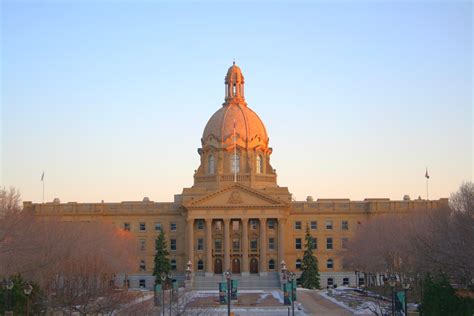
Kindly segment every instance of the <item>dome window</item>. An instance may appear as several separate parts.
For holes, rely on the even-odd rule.
[[[263,159],[261,155],[257,155],[256,164],[256,172],[259,173],[263,173]]]
[[[215,172],[215,160],[213,155],[210,155],[208,159],[208,174],[214,174]]]
[[[232,155],[231,158],[231,172],[234,173],[239,173],[240,171],[240,157],[237,155]]]

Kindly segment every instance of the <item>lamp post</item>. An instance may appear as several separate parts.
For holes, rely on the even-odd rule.
[[[389,279],[389,284],[391,288],[391,315],[394,316],[395,314],[395,306],[394,291],[396,284],[396,277],[392,275]]]
[[[287,269],[286,264],[284,260],[282,260],[280,264],[281,264],[281,270],[282,278],[283,282],[281,283],[285,283],[286,279],[286,277]]]
[[[170,286],[170,307],[169,305],[170,316],[172,315],[172,305],[173,293],[172,274],[170,271],[167,276],[169,280]]]
[[[228,316],[232,315],[231,314],[230,302],[231,300],[231,280],[232,274],[228,269],[224,274],[225,277],[227,281],[227,298],[228,312]]]
[[[12,315],[11,306],[11,290],[12,290],[14,286],[14,282],[12,280],[8,279],[9,280],[4,279],[3,284],[4,289],[6,289],[6,297],[7,295],[6,302],[6,310],[5,315]]]
[[[294,291],[296,290],[294,287],[294,281],[296,278],[296,274],[293,272],[289,272],[288,275],[288,280],[291,284],[291,300],[292,314],[293,316],[295,315],[294,304],[294,299],[295,295]]]
[[[164,272],[163,271],[160,275],[160,278],[162,282],[162,314],[164,316],[165,314],[165,304],[164,297],[165,283],[167,276],[168,275]]]
[[[33,288],[31,284],[26,284],[24,288],[24,293],[27,297],[27,306],[26,308],[27,314],[25,315],[29,316],[30,304],[30,296],[33,290]]]
[[[405,315],[408,315],[407,302],[407,293],[409,289],[411,284],[410,284],[408,280],[402,284],[402,286],[404,290],[405,297],[404,300],[405,305],[404,307]]]

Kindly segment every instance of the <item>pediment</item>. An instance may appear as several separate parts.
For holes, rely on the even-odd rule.
[[[287,207],[286,203],[278,199],[276,199],[271,196],[262,193],[257,190],[249,188],[237,183],[230,186],[193,201],[186,203],[185,207],[189,209],[209,209],[248,208],[278,208]]]

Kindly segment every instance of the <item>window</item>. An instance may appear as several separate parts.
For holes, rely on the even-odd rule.
[[[222,248],[222,240],[220,239],[215,239],[214,243],[215,251],[217,252],[221,252]]]
[[[214,156],[212,155],[210,155],[208,161],[208,174],[214,174],[215,172],[215,163]]]
[[[275,268],[275,262],[272,258],[270,261],[269,259],[268,268],[270,270],[274,270]]]
[[[333,259],[328,259],[327,262],[327,269],[333,269],[334,264]]]
[[[302,263],[301,259],[297,259],[296,261],[295,268],[297,269],[301,269],[302,265]]]
[[[203,230],[204,228],[204,221],[202,220],[198,220],[197,223],[197,229],[199,230]]]
[[[268,229],[275,229],[275,224],[276,226],[275,220],[268,220]]]
[[[311,220],[310,225],[311,230],[316,230],[317,228],[317,221],[312,221]]]
[[[326,240],[327,243],[326,246],[327,249],[333,249],[333,239],[332,237],[328,237]]]
[[[240,240],[238,239],[233,239],[232,244],[232,248],[234,252],[238,252],[240,249]]]
[[[317,249],[318,247],[317,238],[315,237],[311,237],[313,241],[313,246],[314,248],[312,249]]]
[[[343,220],[341,223],[341,229],[344,230],[348,230],[349,228],[349,224],[347,220]]]
[[[204,239],[202,238],[198,238],[197,241],[197,250],[200,251],[204,250]]]
[[[170,250],[172,251],[176,251],[177,249],[176,239],[170,239]]]
[[[251,239],[250,242],[250,247],[251,251],[257,251],[257,246],[258,244],[257,239]]]
[[[155,231],[161,231],[162,230],[162,226],[161,223],[155,223]]]
[[[142,271],[146,271],[146,265],[144,260],[141,260],[139,266],[139,270]]]
[[[358,284],[359,282],[359,287],[364,285],[365,283],[365,279],[363,277],[359,277],[359,281]]]
[[[170,230],[172,231],[176,231],[177,229],[177,224],[175,222],[171,222],[170,225]]]
[[[139,241],[140,249],[141,251],[145,251],[146,249],[146,240],[142,239]]]
[[[173,259],[170,261],[171,269],[172,271],[176,271],[177,269],[177,264],[175,259]]]
[[[334,279],[331,277],[327,279],[327,285],[329,286],[333,286],[334,284]]]
[[[146,288],[146,280],[144,279],[140,279],[139,282],[139,288]]]
[[[345,277],[347,278],[343,278],[343,286],[349,286],[349,278]]]
[[[239,221],[232,221],[232,230],[237,231],[238,231],[240,226],[239,223],[240,225]]]
[[[268,244],[268,249],[271,250],[275,250],[275,238],[271,237],[270,239],[269,237]]]
[[[141,223],[140,221],[139,226],[140,231],[146,231],[146,223],[142,222]]]
[[[215,229],[220,231],[221,229],[222,231],[222,221],[216,221],[215,224]]]
[[[301,230],[301,221],[295,221],[294,226],[295,229],[300,230]]]
[[[204,268],[204,264],[203,260],[199,260],[197,265],[197,269],[200,271],[202,271]]]
[[[332,230],[333,228],[333,221],[331,220],[327,220],[326,223],[326,229],[328,230]]]
[[[255,220],[250,220],[250,226],[252,230],[256,230],[258,225],[257,221]]]
[[[342,240],[342,245],[341,243],[342,249],[348,249],[348,247],[349,239],[347,237],[343,237]]]
[[[301,238],[296,238],[295,241],[295,249],[300,250],[302,249],[302,243]]]
[[[234,173],[239,173],[240,171],[240,157],[237,155],[232,154],[231,159],[231,172]]]
[[[130,223],[127,222],[123,224],[123,228],[125,231],[129,231],[131,230],[131,226]]]
[[[256,168],[256,172],[259,173],[263,173],[263,160],[261,155],[257,155],[256,164],[257,164]]]

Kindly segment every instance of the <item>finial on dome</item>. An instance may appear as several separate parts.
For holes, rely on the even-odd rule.
[[[235,59],[233,59],[233,65],[235,65]]]

